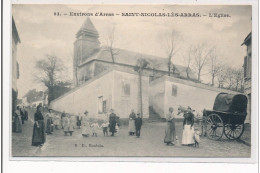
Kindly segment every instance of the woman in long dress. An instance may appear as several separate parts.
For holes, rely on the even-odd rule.
[[[194,114],[192,113],[192,109],[189,107],[188,106],[187,112],[184,113],[183,130],[182,141],[182,145],[186,145],[190,146],[194,144],[195,143],[194,138],[194,126],[193,128],[194,122]]]
[[[19,133],[21,133],[22,132],[21,121],[20,109],[18,105],[17,108],[15,112],[14,119],[14,125],[13,123],[14,127],[14,132]]]
[[[175,124],[175,120],[173,112],[175,110],[171,107],[169,108],[169,112],[166,116],[167,126],[166,124],[165,134],[164,143],[166,143],[168,145],[174,145],[175,137],[176,137]]]
[[[82,122],[81,126],[82,124],[81,128],[82,126],[81,130],[82,128],[82,136],[87,137],[90,135],[91,131],[91,130],[88,118],[87,115],[88,117],[88,111],[85,111],[84,116],[82,118],[81,124]]]
[[[46,138],[45,133],[45,127],[44,118],[42,114],[42,107],[43,106],[39,105],[37,106],[37,110],[34,116],[34,121],[35,121],[33,129],[32,144],[34,146],[39,146],[45,143]]]
[[[135,134],[135,129],[136,131],[135,126],[136,113],[135,115],[134,110],[132,110],[131,114],[129,116],[129,135],[131,136]]]
[[[117,118],[116,114],[115,114],[113,109],[111,109],[111,114],[109,116],[109,132],[111,132],[111,136],[114,136],[114,133],[116,133],[116,130]]]

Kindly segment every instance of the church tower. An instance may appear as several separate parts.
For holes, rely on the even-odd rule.
[[[73,69],[73,76],[74,86],[78,86],[78,70],[79,70],[78,66],[87,61],[89,57],[100,50],[99,34],[91,21],[89,17],[87,17],[87,18],[79,30],[76,35],[76,40],[74,43],[74,50]]]

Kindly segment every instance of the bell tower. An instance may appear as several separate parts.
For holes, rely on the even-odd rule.
[[[79,30],[76,34],[76,40],[74,43],[74,50],[73,69],[73,76],[74,86],[78,86],[78,70],[79,70],[78,66],[87,61],[88,58],[96,52],[98,52],[100,48],[100,43],[98,37],[99,39],[99,34],[93,24],[89,17],[87,17],[87,18]]]

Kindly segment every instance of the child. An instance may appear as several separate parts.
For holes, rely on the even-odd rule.
[[[59,124],[60,126],[60,116],[57,114],[55,114],[54,121],[55,129],[59,130],[58,129]]]
[[[77,117],[77,125],[80,130],[81,125],[82,117],[80,113],[79,113]]]
[[[67,136],[67,132],[68,134],[69,132],[71,137],[74,130],[72,129],[74,129],[73,122],[70,115],[68,113],[66,117],[64,117],[64,130],[65,136]]]
[[[48,112],[49,111],[46,115],[47,120],[46,127],[46,133],[48,134],[52,134],[53,130],[53,123],[51,115],[51,111],[49,108]]]
[[[93,135],[92,134],[93,138],[95,135],[97,138],[97,131],[99,127],[98,123],[95,121],[94,122],[91,126]]]
[[[197,127],[196,129],[195,127],[194,137],[195,145],[195,147],[199,147],[200,137],[200,132]]]
[[[108,128],[109,124],[106,120],[101,126],[102,129],[103,127],[103,132],[104,136],[108,136]]]

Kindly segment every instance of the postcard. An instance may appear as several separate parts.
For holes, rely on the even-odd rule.
[[[256,158],[256,129],[258,125],[256,107],[252,108],[257,102],[252,83],[257,75],[253,77],[257,57],[256,50],[252,49],[256,30],[253,29],[252,4],[198,4],[192,5],[174,4],[30,4],[13,3],[11,8],[11,76],[10,97],[11,103],[9,128],[10,132],[10,160],[43,159],[67,159],[78,158],[98,161],[111,158],[136,159],[146,160],[167,159],[174,162],[180,159],[200,159],[206,162],[241,159],[248,163],[252,157]]]

